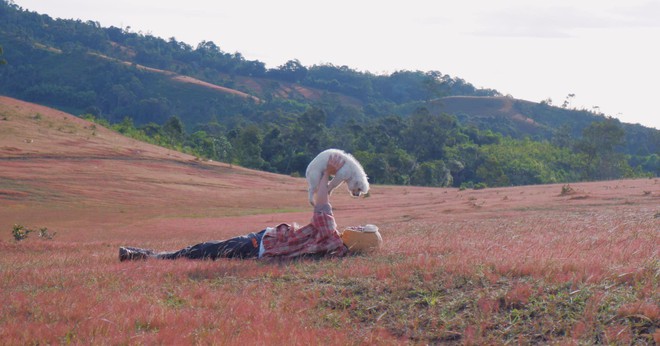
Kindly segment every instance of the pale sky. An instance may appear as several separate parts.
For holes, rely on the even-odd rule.
[[[195,47],[201,40],[213,41],[226,53],[240,52],[246,59],[263,61],[269,69],[284,64],[287,60],[298,59],[305,66],[328,63],[379,74],[405,70],[436,71],[466,80],[477,87],[492,88],[516,98],[537,102],[551,98],[554,105],[561,105],[569,94],[575,94],[570,107],[593,110],[596,105],[604,114],[628,123],[637,123],[660,130],[660,48],[660,0],[476,0],[450,1],[440,0],[393,2],[370,0],[336,0],[332,1],[296,0],[184,0],[14,0],[21,7],[57,18],[98,21],[103,27],[116,26],[164,38],[173,37]]]

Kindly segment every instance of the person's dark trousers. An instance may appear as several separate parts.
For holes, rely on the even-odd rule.
[[[250,258],[258,258],[260,242],[266,230],[257,233],[253,233],[221,241],[211,241],[198,244],[185,248],[175,252],[163,252],[156,254],[156,257],[162,259],[175,259],[179,258],[198,259],[210,259],[214,260],[218,258],[239,258],[243,259]]]

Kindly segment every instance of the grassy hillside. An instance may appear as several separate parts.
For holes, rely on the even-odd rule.
[[[353,199],[341,188],[331,196],[339,226],[374,223],[380,227],[385,245],[378,253],[332,260],[267,263],[251,260],[118,262],[117,249],[124,244],[164,250],[175,249],[205,240],[225,238],[282,222],[306,222],[309,216],[304,179],[259,172],[213,162],[201,162],[193,157],[131,140],[104,128],[52,109],[4,97],[0,101],[0,294],[0,339],[7,344],[44,344],[67,343],[94,344],[235,344],[248,339],[259,344],[525,344],[629,344],[650,345],[660,342],[660,260],[657,247],[660,188],[658,179],[624,180],[471,190],[374,185],[370,198]],[[47,227],[54,238],[49,240],[33,234],[23,241],[14,241],[10,231],[15,223],[31,228]]]

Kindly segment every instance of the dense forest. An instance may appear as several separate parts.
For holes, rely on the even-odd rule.
[[[489,89],[480,89],[461,79],[433,71],[400,71],[387,75],[377,75],[331,64],[305,66],[295,58],[276,68],[267,69],[263,62],[246,60],[240,53],[225,53],[215,42],[205,41],[193,47],[174,38],[164,39],[115,27],[104,28],[94,21],[53,19],[47,15],[26,11],[10,2],[2,0],[0,4],[0,62],[0,93],[61,109],[97,122],[130,136],[206,158],[279,173],[302,175],[308,162],[324,148],[337,147],[353,153],[365,167],[372,183],[476,187],[532,184],[660,175],[660,131],[638,125],[624,124],[615,119],[587,110],[570,109],[567,102],[556,108],[550,99],[540,103],[518,100]]]

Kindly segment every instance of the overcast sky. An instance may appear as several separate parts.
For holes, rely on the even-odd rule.
[[[538,102],[550,98],[555,105],[561,105],[569,94],[575,94],[570,107],[590,109],[597,106],[601,112],[625,122],[660,128],[660,0],[517,0],[409,1],[336,0],[332,1],[296,0],[261,1],[253,0],[182,0],[14,0],[21,7],[57,18],[93,20],[105,27],[116,26],[168,39],[173,37],[193,46],[204,40],[215,42],[226,53],[240,52],[246,59],[263,61],[270,68],[279,66],[289,60],[298,59],[305,66],[330,63],[379,74],[405,70],[436,71],[463,79],[478,87],[491,88],[520,99]]]

